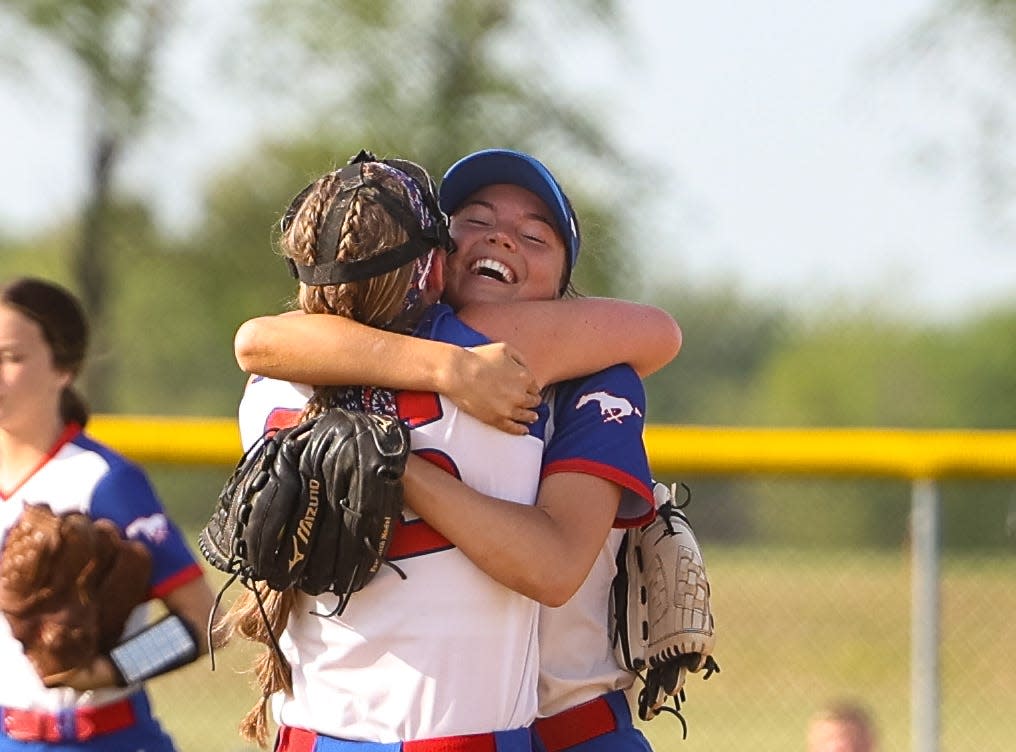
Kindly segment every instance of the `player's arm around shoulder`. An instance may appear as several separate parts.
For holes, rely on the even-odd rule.
[[[508,344],[494,343],[468,349],[454,344],[379,330],[341,316],[295,313],[249,319],[240,326],[233,341],[237,364],[246,372],[295,383],[341,385],[373,384],[393,389],[436,392],[446,396],[469,414],[494,427],[513,434],[526,434],[525,424],[536,419],[532,409],[540,403],[538,386],[520,354]]]
[[[339,385],[380,384],[390,388],[432,390],[441,385],[441,378],[453,365],[460,349],[453,345],[429,341],[376,329],[343,316],[290,312],[285,314],[256,317],[241,324],[234,337],[234,354],[238,364],[245,372],[298,383]]]
[[[680,352],[683,336],[677,321],[666,311],[655,306],[610,298],[579,298],[565,300],[470,304],[458,313],[464,321],[493,340],[508,342],[518,348],[535,376],[543,385],[591,374],[613,365],[627,363],[642,377],[652,374],[670,362]]]

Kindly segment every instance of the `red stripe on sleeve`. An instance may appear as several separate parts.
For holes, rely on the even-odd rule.
[[[203,576],[203,572],[198,564],[194,563],[153,587],[150,592],[151,597],[161,599],[178,588],[195,580]]]
[[[633,476],[611,465],[583,459],[572,459],[553,462],[543,467],[541,479],[557,473],[569,472],[590,475],[610,481],[635,494],[646,502],[645,509],[637,518],[616,516],[613,527],[623,529],[641,526],[653,520],[655,516],[655,501],[651,488]]]

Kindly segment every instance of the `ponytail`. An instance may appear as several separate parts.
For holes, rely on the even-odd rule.
[[[84,428],[87,423],[90,416],[90,410],[84,399],[73,386],[67,386],[63,390],[60,396],[60,403],[59,408],[62,421],[66,424],[74,423]]]

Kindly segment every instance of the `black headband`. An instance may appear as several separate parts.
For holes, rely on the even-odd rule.
[[[435,245],[416,241],[410,241],[394,248],[389,249],[368,259],[346,262],[335,260],[311,266],[298,264],[291,259],[286,258],[293,276],[305,284],[313,286],[333,285],[364,280],[394,271],[409,262],[426,254]]]
[[[419,167],[403,160],[378,160],[369,152],[362,150],[348,165],[337,172],[339,187],[330,205],[315,247],[315,262],[312,266],[299,264],[290,258],[286,259],[292,276],[305,284],[315,286],[333,285],[364,280],[390,272],[423,255],[436,246],[443,247],[451,252],[454,248],[448,230],[446,218],[438,205],[434,183]],[[324,262],[317,261],[325,254],[334,252],[349,205],[359,190],[367,185],[363,175],[363,163],[379,161],[407,175],[419,188],[426,209],[434,219],[434,228],[422,229],[416,216],[405,208],[405,204],[380,185],[371,183],[378,191],[378,199],[411,237],[407,242],[366,259],[351,261],[332,260]],[[313,182],[294,199],[281,223],[283,233],[288,229],[308,193],[313,189]],[[427,184],[421,184],[421,177],[427,177]]]

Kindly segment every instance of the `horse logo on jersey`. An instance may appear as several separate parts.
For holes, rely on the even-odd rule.
[[[611,422],[622,423],[624,418],[633,415],[642,416],[641,411],[625,398],[616,396],[602,391],[598,391],[582,395],[576,403],[576,410],[592,402],[598,403],[604,423]]]
[[[169,533],[169,526],[166,518],[161,512],[147,517],[137,518],[126,528],[125,533],[127,538],[134,539],[144,537],[156,544],[158,544],[165,540]]]

